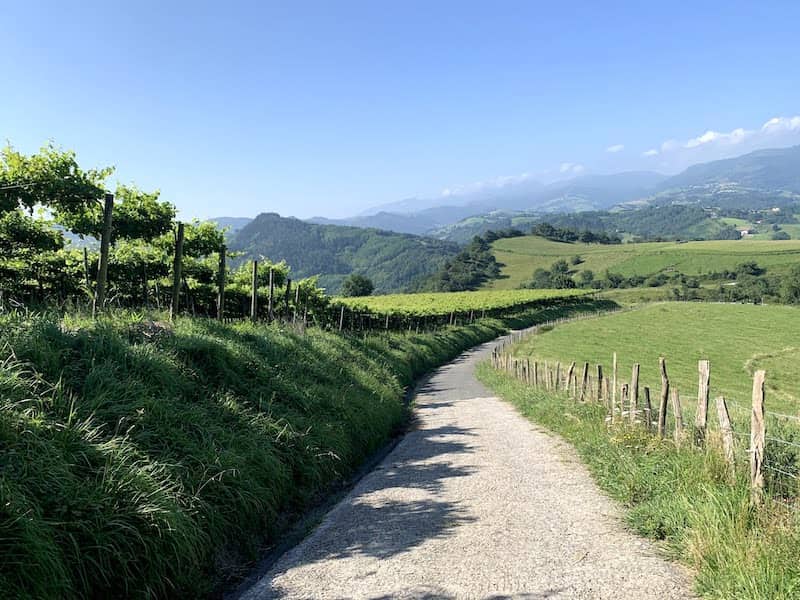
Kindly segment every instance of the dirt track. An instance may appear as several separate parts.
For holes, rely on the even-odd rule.
[[[494,397],[474,378],[474,365],[490,351],[490,344],[472,350],[437,371],[419,387],[416,399],[416,428],[328,514],[315,531],[276,562],[267,574],[243,596],[248,600],[273,598],[336,599],[508,598],[531,599],[550,598],[671,599],[692,598],[688,578],[681,568],[660,558],[648,542],[626,531],[619,521],[619,509],[599,491],[568,445],[519,416],[509,405]]]

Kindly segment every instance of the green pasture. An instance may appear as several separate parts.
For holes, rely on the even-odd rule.
[[[752,386],[752,373],[759,368],[767,371],[767,410],[797,415],[800,396],[800,371],[796,368],[800,357],[800,309],[786,306],[664,302],[592,319],[568,323],[529,338],[516,348],[516,354],[541,360],[598,364],[610,375],[612,353],[617,352],[620,381],[629,381],[633,362],[641,365],[640,381],[654,390],[660,389],[658,357],[665,356],[671,381],[678,388],[682,397],[696,397],[698,380],[697,361],[704,358],[711,361],[711,396],[724,395],[733,404],[748,410]]]

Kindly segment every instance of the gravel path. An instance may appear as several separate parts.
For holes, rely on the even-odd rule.
[[[599,491],[569,445],[519,416],[509,405],[491,395],[472,375],[476,362],[486,357],[492,346],[488,344],[472,350],[437,371],[420,386],[416,398],[416,424],[395,449],[336,506],[313,533],[277,561],[267,574],[242,596],[248,600],[273,598],[300,599],[541,599],[548,598],[667,599],[691,598],[689,579],[681,568],[658,557],[651,544],[626,531],[619,521],[619,509]]]

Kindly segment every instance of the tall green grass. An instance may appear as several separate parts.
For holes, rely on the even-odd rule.
[[[94,322],[75,316],[9,314],[0,317],[0,596],[41,598],[203,596],[233,578],[301,512],[381,446],[405,422],[404,390],[416,377],[478,343],[492,339],[511,325],[519,326],[578,311],[593,310],[603,306],[585,303],[524,313],[427,334],[384,333],[350,337],[309,328],[304,334],[276,325],[223,325],[207,320],[179,319],[172,325],[154,322],[142,315],[120,313]]]
[[[705,597],[717,599],[794,599],[800,597],[800,523],[796,512],[780,502],[783,491],[773,482],[763,508],[751,509],[749,502],[749,489],[745,469],[740,469],[735,482],[730,482],[719,449],[712,447],[703,451],[693,450],[687,443],[678,449],[670,440],[660,440],[638,427],[616,425],[610,430],[605,422],[605,408],[596,404],[582,403],[534,389],[486,365],[479,367],[479,378],[518,409],[524,416],[561,435],[573,445],[601,487],[626,507],[626,520],[633,530],[658,542],[668,556],[689,566],[695,573],[695,590]]]

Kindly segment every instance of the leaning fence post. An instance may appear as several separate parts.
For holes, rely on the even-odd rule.
[[[340,311],[339,326],[338,328],[340,332],[341,332],[343,328],[345,311],[345,307],[343,304]]]
[[[707,426],[707,418],[709,398],[710,364],[708,360],[700,360],[698,364],[699,377],[697,411],[696,409],[694,432],[694,442],[699,448],[704,444]]]
[[[588,379],[589,363],[585,361],[581,380],[580,401],[585,401],[585,398],[587,389]]]
[[[727,406],[724,397],[721,396],[716,398],[716,406],[723,446],[725,461],[728,467],[729,476],[732,481],[735,476],[735,460],[733,431]]]
[[[667,374],[665,358],[660,356],[659,360],[659,364],[661,379],[661,389],[658,418],[658,435],[663,438],[666,436],[666,418],[669,394],[669,380]]]
[[[765,445],[765,427],[764,390],[765,370],[759,370],[754,373],[752,396],[750,464],[751,464],[751,505],[759,505],[763,499],[764,487],[763,469]]]
[[[633,424],[636,419],[636,415],[638,408],[639,382],[639,377],[640,367],[639,363],[634,363],[632,367],[632,371],[630,387],[630,419]]]
[[[565,386],[565,390],[570,394],[570,387],[572,384],[572,380],[574,373],[576,362],[572,361],[569,366],[567,372]]]

